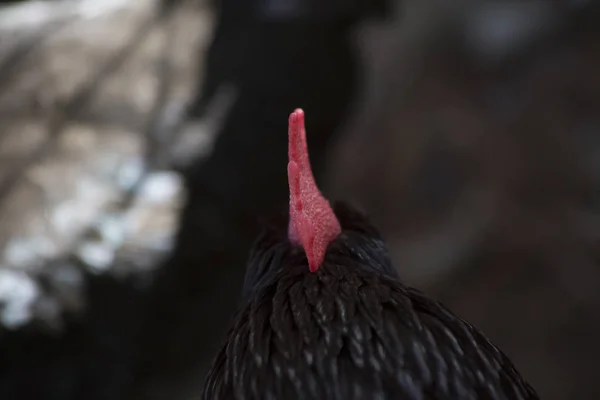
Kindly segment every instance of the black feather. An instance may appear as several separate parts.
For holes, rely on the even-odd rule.
[[[510,360],[479,331],[424,294],[401,283],[391,262],[382,239],[361,215],[342,205],[336,205],[335,210],[343,229],[342,235],[329,247],[323,264],[315,274],[309,271],[304,253],[287,240],[287,220],[283,219],[266,229],[256,242],[247,269],[244,306],[236,316],[226,342],[218,354],[206,381],[203,399],[340,399],[538,399],[536,392],[519,374]]]

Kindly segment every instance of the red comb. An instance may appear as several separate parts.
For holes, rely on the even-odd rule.
[[[302,246],[306,254],[311,272],[315,272],[322,263],[328,246],[341,232],[341,227],[328,201],[324,197],[317,186],[312,172],[307,148],[306,135],[303,110],[297,109],[289,116],[289,152],[288,177],[290,196],[290,218],[288,235],[291,241]]]

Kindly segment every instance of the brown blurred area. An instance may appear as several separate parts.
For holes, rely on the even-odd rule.
[[[428,25],[427,21],[379,51],[388,55],[361,112],[350,125],[351,134],[339,154],[333,183],[341,193],[358,198],[385,234],[401,273],[412,284],[428,291],[486,333],[506,351],[545,399],[597,398],[600,393],[594,366],[600,356],[597,337],[600,327],[600,273],[598,262],[598,135],[600,131],[600,33],[592,15],[565,12],[560,2],[490,2],[473,6]],[[494,15],[499,29],[516,30],[501,37],[493,39]],[[426,21],[440,11],[424,16]],[[468,36],[479,31],[480,37]]]
[[[327,190],[336,198],[349,199],[361,205],[384,235],[402,277],[411,285],[423,289],[483,331],[508,354],[544,399],[599,399],[597,363],[600,358],[600,315],[600,204],[597,199],[600,176],[600,9],[594,1],[490,1],[422,2],[404,0],[391,20],[362,27],[356,35],[366,62],[366,85],[354,105],[352,115],[339,130],[340,142],[330,158]],[[138,190],[143,179],[173,179],[172,165],[188,156],[184,152],[210,153],[211,133],[220,122],[217,109],[195,138],[161,136],[153,126],[175,126],[197,80],[202,80],[202,55],[209,43],[213,17],[208,5],[186,4],[165,22],[153,21],[152,1],[145,7],[131,6],[91,18],[72,15],[27,29],[20,27],[0,29],[0,88],[0,250],[0,302],[10,300],[1,287],[5,272],[23,271],[35,281],[94,259],[92,272],[143,276],[154,265],[146,259],[163,257],[169,248],[155,242],[172,236],[183,189],[173,182],[175,195],[165,201],[144,201]],[[57,283],[31,290],[28,317],[54,324],[58,310],[85,307],[73,278],[70,285]],[[36,261],[15,263],[15,237],[54,237]],[[114,245],[106,246],[106,215],[129,221]],[[52,221],[69,209],[78,229],[59,230]],[[134,183],[118,185],[117,180],[145,159]],[[111,261],[122,261],[120,269],[109,271],[102,259],[107,253]],[[102,188],[81,196],[82,187]]]

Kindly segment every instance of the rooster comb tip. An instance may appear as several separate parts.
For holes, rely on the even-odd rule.
[[[290,114],[288,131],[289,141],[289,148],[288,179],[290,195],[290,219],[288,236],[291,241],[302,246],[305,252],[312,272],[316,271],[322,263],[328,246],[341,232],[341,227],[329,203],[322,194],[316,184],[311,167],[308,153],[303,110],[299,108]]]

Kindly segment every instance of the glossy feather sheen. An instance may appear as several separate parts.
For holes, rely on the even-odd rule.
[[[263,234],[256,243],[248,266],[245,304],[236,317],[225,344],[217,356],[205,383],[203,399],[483,399],[538,399],[533,389],[524,381],[508,358],[473,327],[421,293],[400,283],[381,239],[362,217],[338,205],[336,211],[344,232],[329,248],[324,263],[316,273],[308,272],[305,255],[286,241],[285,222]]]

